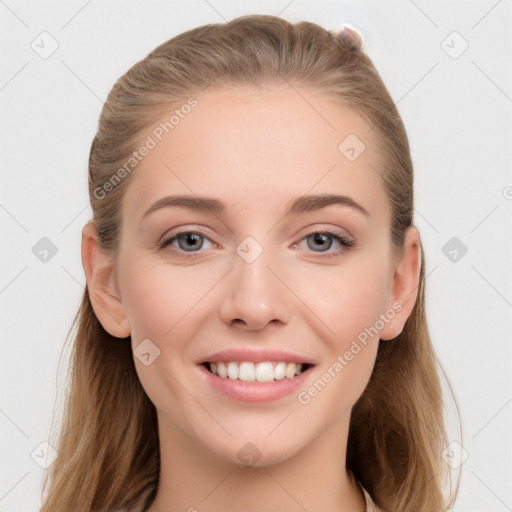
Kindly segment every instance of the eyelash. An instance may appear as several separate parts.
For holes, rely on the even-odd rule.
[[[317,231],[313,231],[304,236],[299,242],[313,235],[317,234],[330,236],[339,243],[343,247],[333,252],[327,253],[318,252],[317,254],[324,258],[338,256],[355,246],[355,242],[348,239],[339,232],[327,230],[319,230]],[[210,241],[215,245],[218,245],[213,242],[205,235],[197,231],[185,230],[174,234],[170,237],[162,241],[158,245],[158,249],[164,249],[168,246],[171,246],[172,242],[182,235],[189,234],[198,235]],[[193,251],[189,253],[173,248],[172,247],[172,252],[179,253],[180,257],[186,258],[194,258],[201,251]],[[298,247],[295,243],[291,246]],[[310,251],[314,253],[316,251]]]

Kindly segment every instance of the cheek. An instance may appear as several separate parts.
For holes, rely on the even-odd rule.
[[[367,385],[373,370],[379,344],[379,332],[382,327],[379,322],[380,316],[384,311],[386,303],[387,282],[383,270],[377,266],[348,267],[331,273],[316,281],[315,294],[309,296],[316,319],[312,315],[310,320],[319,326],[317,330],[321,337],[327,351],[318,372],[317,379],[297,397],[300,404],[306,405],[306,409],[312,416],[325,417],[325,421],[334,421],[350,410],[361,395]],[[307,294],[307,287],[303,287],[301,293]]]
[[[205,295],[208,282],[193,276],[184,269],[174,272],[170,266],[149,259],[135,257],[125,258],[119,272],[124,307],[131,324],[131,340],[137,374],[144,390],[155,406],[159,409],[171,411],[187,403],[187,397],[179,383],[186,381],[189,377],[186,372],[186,356],[188,343],[198,325],[194,320],[201,313],[201,297]],[[145,352],[149,351],[151,360],[149,364],[137,358],[137,347],[148,338],[157,348],[159,352],[151,345],[145,345]]]
[[[316,317],[316,322],[325,336],[337,350],[341,350],[367,328],[374,326],[380,314],[384,312],[387,300],[388,281],[385,266],[371,258],[360,258],[356,261],[350,261],[338,267],[328,267],[320,269],[311,280],[303,281],[297,289],[297,294],[311,309],[310,316],[312,320]]]
[[[125,280],[123,300],[132,328],[132,341],[137,342],[145,338],[160,339],[176,323],[180,310],[177,290],[163,286],[161,282],[153,280],[150,274],[139,275],[135,270],[127,282]]]
[[[167,264],[149,259],[126,258],[123,265],[120,269],[120,282],[122,286],[121,292],[126,313],[130,320],[132,328],[132,338],[139,340],[152,337],[163,342],[171,337],[176,329],[181,329],[194,314],[201,300],[215,284],[215,276],[202,275],[194,267],[173,269]]]

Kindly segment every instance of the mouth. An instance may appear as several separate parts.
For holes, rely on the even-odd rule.
[[[291,380],[310,370],[315,365],[307,363],[301,363],[282,361],[218,361],[212,362],[206,361],[201,364],[208,372],[222,379],[235,380],[246,382],[270,382],[279,381],[287,379]]]

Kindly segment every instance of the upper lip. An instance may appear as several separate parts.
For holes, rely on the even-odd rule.
[[[279,361],[315,365],[316,363],[309,358],[301,355],[278,349],[250,349],[252,348],[238,349],[233,348],[231,349],[227,349],[216,352],[199,361],[200,364],[211,362],[229,362],[227,361],[250,362]]]

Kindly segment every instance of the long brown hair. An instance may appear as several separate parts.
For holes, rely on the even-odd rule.
[[[115,257],[118,248],[121,224],[120,204],[133,172],[123,172],[123,178],[108,188],[108,199],[102,197],[106,184],[130,158],[144,131],[164,113],[210,87],[284,84],[305,87],[329,96],[363,116],[376,136],[380,157],[378,172],[381,177],[392,208],[392,244],[401,251],[407,228],[413,224],[413,167],[406,131],[396,107],[367,53],[343,48],[333,33],[311,22],[292,23],[270,15],[246,15],[223,24],[209,24],[187,31],[160,45],[116,82],[102,110],[89,158],[89,195],[101,249]],[[154,499],[158,485],[160,461],[156,411],[137,378],[129,337],[121,340],[106,332],[93,312],[86,285],[78,311],[67,339],[73,339],[63,419],[52,443],[59,454],[44,477],[44,512],[145,510]],[[441,369],[430,340],[425,313],[425,263],[423,251],[417,300],[401,334],[392,340],[380,342],[375,368],[365,391],[352,409],[346,465],[382,510],[396,512],[445,511],[451,506],[457,491],[446,497],[443,490],[448,469],[440,454],[447,443],[440,376]]]

